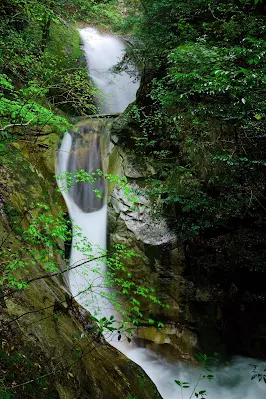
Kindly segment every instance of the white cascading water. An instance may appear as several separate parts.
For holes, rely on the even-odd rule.
[[[113,74],[110,69],[123,59],[125,45],[123,41],[113,36],[105,34],[99,34],[96,29],[90,27],[80,30],[80,35],[83,41],[83,46],[88,66],[89,73],[93,81],[98,88],[103,96],[99,106],[101,113],[118,113],[123,112],[128,105],[135,100],[137,85],[134,81],[125,71],[118,74]]]
[[[101,34],[91,27],[80,30],[88,65],[89,72],[92,79],[104,95],[104,102],[100,105],[101,113],[115,113],[122,112],[134,100],[138,86],[131,77],[124,72],[115,77],[110,70],[122,57],[125,47],[123,41],[111,35]],[[183,395],[174,380],[189,381],[192,388],[199,377],[200,370],[180,362],[169,364],[164,358],[149,350],[142,348],[133,349],[129,344],[110,341],[110,343],[116,347],[129,358],[142,367],[153,381],[164,399],[190,399],[193,389],[183,389]],[[215,379],[211,381],[201,380],[197,390],[206,389],[209,399],[266,399],[266,384],[257,380],[251,380],[252,364],[258,364],[265,368],[261,361],[245,358],[233,358],[231,365],[213,369]],[[113,308],[101,294],[106,292],[103,281],[106,268],[104,263],[97,264],[90,262],[77,269],[70,271],[68,276],[69,284],[73,296],[93,314],[98,311],[98,315],[103,316],[103,308],[107,316],[113,314]],[[107,224],[107,206],[105,202],[97,204],[94,212],[86,212],[86,204],[80,198],[83,193],[75,194],[63,193],[73,225],[81,226],[83,236],[91,243],[102,248],[106,248]],[[67,133],[64,138],[58,154],[57,173],[71,172],[75,165],[70,167],[70,154],[78,150],[80,168],[91,172],[91,162],[86,163],[86,157],[95,157],[100,156],[96,144],[97,138],[92,139],[93,144],[87,153],[84,149],[85,143],[79,142],[82,153],[77,147],[76,135]],[[70,265],[75,265],[86,262],[86,256],[76,247],[80,239],[74,228]],[[92,282],[93,288],[91,293],[81,294]],[[100,253],[96,246],[94,250],[95,255]],[[97,269],[96,273],[91,269]]]
[[[68,283],[72,294],[83,306],[88,307],[93,314],[100,316],[101,309],[105,309],[110,304],[101,294],[104,289],[104,274],[106,269],[105,264],[102,260],[91,262],[86,264],[86,251],[90,256],[91,252],[95,257],[99,257],[106,248],[107,210],[105,187],[105,182],[102,182],[101,186],[93,187],[88,183],[78,183],[73,185],[70,190],[63,190],[62,193],[67,205],[73,228],[73,235],[70,259],[70,264],[72,267],[81,264],[81,266],[68,272]],[[70,173],[83,168],[89,175],[97,169],[102,169],[100,145],[98,144],[99,134],[94,133],[98,131],[97,121],[90,121],[90,131],[87,131],[80,135],[75,132],[67,133],[64,137],[57,158],[57,174]],[[97,200],[97,195],[91,190],[95,188],[100,189],[104,201]],[[60,188],[64,186],[66,179],[62,179],[57,182]],[[87,242],[92,244],[92,248],[85,249]],[[88,282],[91,283],[91,289],[88,291]],[[91,136],[91,140],[85,139]],[[104,126],[108,130],[108,125]]]

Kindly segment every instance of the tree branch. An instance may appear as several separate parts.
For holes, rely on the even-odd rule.
[[[87,259],[81,263],[77,265],[75,265],[75,264],[63,270],[58,272],[50,273],[40,276],[33,278],[25,282],[26,284],[30,284],[31,283],[42,279],[55,277],[63,274],[71,270],[73,270],[87,263],[97,260],[105,258],[107,255],[106,253],[105,255],[99,256],[91,259]],[[21,292],[21,290],[19,289],[15,289],[4,295],[0,296],[0,299],[3,299],[12,295],[17,292]]]
[[[9,124],[5,126],[2,128],[0,128],[0,131],[3,131],[10,127],[21,126],[28,126],[33,120],[37,118],[37,116],[35,116],[26,123],[19,123]]]

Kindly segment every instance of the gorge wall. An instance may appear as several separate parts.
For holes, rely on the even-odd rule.
[[[178,234],[168,221],[167,216],[159,211],[160,203],[150,203],[149,194],[151,187],[151,178],[156,174],[153,159],[137,153],[132,137],[141,137],[141,128],[132,116],[131,107],[113,123],[111,139],[112,147],[110,158],[110,172],[126,176],[133,191],[140,195],[138,208],[132,212],[131,205],[119,189],[111,187],[109,202],[109,238],[111,244],[122,242],[142,256],[127,266],[139,284],[155,288],[157,296],[170,307],[162,309],[155,306],[141,309],[155,320],[165,322],[165,327],[158,329],[148,325],[138,327],[137,339],[140,344],[173,358],[192,360],[195,352],[199,350],[210,355],[218,354],[223,358],[233,354],[254,357],[266,357],[266,343],[265,324],[261,318],[266,309],[263,264],[265,257],[265,235],[262,223],[247,217],[240,221],[232,221],[231,227],[216,229],[210,229],[190,239],[182,240],[178,239]],[[137,101],[141,103],[145,97],[142,84]]]
[[[150,325],[138,327],[136,333],[138,343],[156,351],[166,354],[174,353],[175,357],[186,360],[192,360],[197,346],[197,339],[193,329],[189,329],[189,323],[192,319],[190,314],[180,307],[185,281],[181,274],[184,267],[184,252],[182,246],[177,241],[175,236],[168,227],[165,219],[154,215],[151,203],[148,198],[148,179],[154,172],[150,158],[143,159],[137,156],[133,152],[119,144],[119,131],[117,136],[111,136],[112,147],[109,164],[109,172],[115,174],[126,177],[130,188],[138,197],[138,202],[136,210],[132,210],[132,203],[127,199],[122,190],[117,187],[111,187],[108,214],[109,225],[108,229],[110,246],[121,243],[141,256],[133,259],[125,265],[139,286],[147,286],[156,290],[156,294],[161,301],[170,307],[162,309],[154,304],[146,303],[142,304],[142,310],[146,319],[150,318],[165,323],[165,327],[158,329]],[[113,124],[113,129],[119,121]]]

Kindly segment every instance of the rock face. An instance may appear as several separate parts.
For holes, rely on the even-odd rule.
[[[110,245],[121,243],[141,256],[127,263],[127,270],[133,275],[134,281],[140,285],[155,289],[158,298],[170,308],[163,308],[149,304],[149,310],[144,303],[142,311],[146,317],[165,323],[165,327],[157,329],[149,325],[138,328],[137,337],[139,344],[163,353],[172,358],[193,360],[197,345],[197,339],[193,330],[188,325],[193,321],[188,309],[180,305],[185,283],[182,277],[182,272],[184,265],[184,253],[182,248],[176,241],[175,235],[171,232],[163,218],[155,217],[152,212],[152,207],[148,199],[149,183],[147,179],[155,173],[150,158],[138,158],[133,151],[121,145],[117,136],[113,135],[111,139],[111,150],[109,162],[109,173],[117,174],[121,177],[126,176],[131,192],[137,196],[139,202],[132,210],[132,203],[122,189],[109,185],[109,237]]]
[[[118,399],[134,397],[149,398],[161,398],[156,389],[142,370],[103,340],[89,314],[77,304],[65,287],[61,276],[42,277],[51,273],[44,270],[40,260],[33,262],[29,252],[34,248],[34,243],[26,243],[23,232],[32,220],[44,208],[38,208],[37,203],[44,203],[50,207],[52,215],[56,216],[59,211],[55,182],[53,176],[57,137],[49,137],[55,141],[48,151],[34,142],[27,147],[10,144],[8,148],[8,154],[1,154],[0,221],[2,260],[6,259],[5,254],[20,254],[18,261],[23,261],[25,266],[18,269],[16,276],[19,281],[31,281],[24,290],[8,289],[4,285],[0,287],[0,311],[1,333],[0,366],[1,374],[0,397],[10,397],[6,392],[11,392],[17,399],[28,398],[92,399],[103,398]],[[51,249],[49,256],[62,268],[66,267],[62,258]],[[64,249],[63,242],[57,241],[57,248]]]
[[[231,228],[209,231],[204,235],[199,235],[180,243],[168,228],[165,220],[155,219],[146,195],[149,191],[149,179],[154,173],[152,161],[137,155],[133,138],[141,137],[136,121],[129,116],[131,107],[113,123],[112,149],[110,159],[110,172],[126,176],[133,191],[140,195],[140,204],[137,210],[132,211],[129,203],[119,189],[110,186],[109,215],[110,244],[122,242],[142,256],[141,258],[128,266],[138,284],[155,288],[158,297],[168,305],[170,309],[151,306],[146,313],[155,320],[165,322],[165,327],[157,330],[149,325],[138,328],[138,337],[141,344],[173,357],[191,360],[195,352],[199,350],[209,355],[216,353],[226,357],[233,354],[254,357],[266,357],[266,342],[265,323],[262,317],[266,310],[265,271],[265,230],[257,221],[247,218],[235,228],[233,220]]]

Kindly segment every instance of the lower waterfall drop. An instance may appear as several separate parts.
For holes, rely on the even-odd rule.
[[[89,310],[91,314],[98,313],[98,317],[103,316],[102,309],[108,312],[107,316],[113,313],[112,305],[101,294],[107,292],[103,282],[106,269],[104,262],[89,262],[84,253],[79,250],[80,231],[76,230],[75,225],[79,226],[84,237],[93,244],[95,256],[101,255],[101,251],[106,248],[107,221],[106,187],[103,178],[94,186],[85,183],[71,187],[70,191],[63,194],[73,225],[73,238],[70,265],[74,266],[82,263],[82,267],[69,271],[68,276],[70,290],[78,302]],[[106,103],[101,106],[102,112],[111,113],[122,112],[134,99],[137,88],[137,84],[125,72],[115,79],[109,69],[121,59],[125,46],[121,40],[109,35],[101,35],[93,28],[85,28],[80,31],[91,77],[107,98]],[[86,121],[78,124],[78,129],[66,134],[58,154],[57,174],[71,173],[77,169],[83,169],[89,173],[99,169],[105,169],[109,125],[106,121]],[[181,392],[174,380],[189,381],[192,389],[184,389],[182,399],[192,398],[191,393],[201,370],[191,367],[181,362],[170,364],[162,357],[151,351],[143,348],[133,348],[129,345],[111,341],[110,343],[116,347],[129,358],[142,367],[147,374],[153,381],[164,399],[174,399],[180,398]],[[234,358],[230,366],[213,369],[213,373],[215,377],[214,381],[201,380],[196,390],[206,390],[209,399],[266,399],[266,387],[263,382],[251,381],[251,364],[264,365],[260,361],[243,358]],[[93,288],[90,293],[83,294],[89,283]],[[99,190],[102,198],[95,196],[93,189]],[[61,186],[62,180],[57,182]]]
[[[70,181],[71,185],[69,190],[61,190],[68,208],[69,214],[73,224],[73,236],[70,260],[70,266],[82,265],[77,268],[68,272],[68,282],[71,292],[78,302],[89,309],[92,314],[96,313],[100,314],[109,303],[101,293],[105,291],[104,284],[104,276],[106,269],[105,263],[101,259],[88,262],[88,258],[86,252],[91,256],[91,252],[95,258],[100,257],[106,248],[107,213],[106,194],[106,185],[103,177],[94,184],[87,182],[77,183]],[[70,174],[76,171],[83,170],[89,174],[95,173],[98,169],[104,170],[106,158],[102,149],[107,146],[107,142],[109,135],[109,124],[103,121],[88,120],[82,122],[78,128],[65,135],[61,145],[57,160],[57,174],[63,176],[58,183],[59,187],[65,186],[67,182],[67,178],[65,174]],[[90,247],[86,248],[86,243],[92,243],[92,250]],[[93,190],[97,190],[101,196],[100,199]],[[90,290],[88,290],[88,283],[92,285]]]

